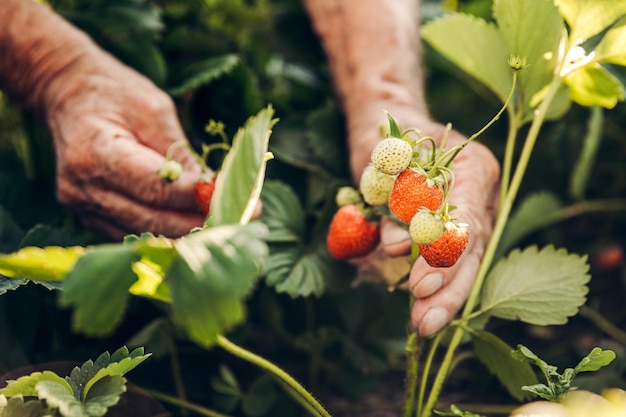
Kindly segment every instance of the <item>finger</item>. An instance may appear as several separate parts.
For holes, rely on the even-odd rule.
[[[133,233],[151,232],[157,234],[162,234],[169,237],[178,237],[189,233],[192,228],[201,226],[204,222],[204,215],[194,211],[179,211],[163,208],[156,208],[142,204],[114,191],[91,186],[87,188],[74,187],[65,194],[72,194],[73,208],[79,207],[78,214],[83,221],[85,225],[92,226],[111,237],[117,238],[126,234]]]
[[[438,331],[450,322],[464,304],[471,290],[480,262],[480,256],[474,253],[465,253],[466,258],[462,263],[458,263],[458,269],[455,271],[447,271],[439,270],[438,272],[445,276],[446,273],[453,273],[454,279],[449,280],[445,286],[428,297],[424,298],[417,298],[413,306],[411,313],[411,321],[413,326],[421,336],[428,336]]]
[[[166,155],[171,146],[176,143],[182,143],[186,146],[178,146],[171,152],[171,157],[180,162],[186,170],[198,173],[201,173],[201,168],[189,147],[186,137],[178,120],[175,116],[176,113],[173,105],[166,105],[153,111],[157,114],[153,118],[142,116],[140,120],[141,125],[135,133],[139,142],[155,150],[162,155]]]
[[[153,207],[183,210],[192,210],[197,208],[193,199],[193,187],[199,176],[196,172],[184,171],[178,180],[171,182],[165,182],[155,173],[166,159],[155,151],[140,144],[133,139],[126,136],[118,136],[113,139],[99,139],[97,144],[92,147],[93,158],[84,160],[78,155],[72,157],[73,160],[66,163],[65,170],[70,172],[70,175],[82,177],[81,181],[87,184],[95,181],[97,186],[110,189],[131,198],[144,205]]]
[[[405,256],[410,253],[411,245],[411,239],[408,231],[396,222],[384,216],[381,221],[381,244],[384,251],[388,256],[393,257]]]

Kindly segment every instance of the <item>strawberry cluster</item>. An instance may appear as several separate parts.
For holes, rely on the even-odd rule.
[[[448,199],[453,183],[453,174],[449,167],[461,147],[445,152],[445,138],[438,148],[431,137],[422,137],[419,131],[412,129],[402,133],[394,119],[389,115],[390,134],[373,149],[370,163],[364,170],[359,183],[359,190],[342,188],[336,197],[339,209],[332,220],[327,237],[327,248],[336,259],[345,259],[364,256],[373,251],[378,243],[378,220],[384,214],[407,226],[412,240],[427,263],[434,267],[450,267],[458,261],[469,241],[468,224],[460,223],[449,215]],[[411,132],[417,135],[417,140],[410,137]]]

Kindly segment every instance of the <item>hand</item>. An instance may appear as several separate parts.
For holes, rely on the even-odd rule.
[[[204,217],[193,202],[193,185],[200,175],[200,167],[186,148],[178,148],[172,156],[184,165],[185,171],[177,181],[166,183],[155,174],[163,162],[168,148],[175,142],[186,140],[177,118],[174,105],[170,98],[145,77],[120,63],[106,53],[94,47],[53,78],[44,101],[44,113],[53,135],[57,159],[57,192],[59,201],[76,212],[85,226],[99,230],[117,240],[130,233],[152,232],[176,238],[203,224]]]
[[[451,214],[460,221],[469,224],[470,234],[470,241],[464,253],[457,264],[450,268],[431,268],[421,257],[416,261],[409,274],[408,288],[416,299],[411,314],[412,325],[423,337],[434,333],[450,322],[466,301],[472,286],[491,232],[496,210],[499,185],[499,164],[491,152],[483,145],[477,142],[473,142],[460,152],[454,162],[455,186],[450,198],[450,204],[457,207]],[[404,257],[410,252],[411,241],[407,230],[389,219],[384,219],[381,223],[381,244],[382,252],[391,258]],[[411,118],[405,116],[403,120],[415,120],[415,123],[408,124],[404,123],[404,127],[416,127],[426,136],[431,136],[437,140],[442,138],[445,130],[444,126],[425,119]],[[353,147],[362,151],[352,155],[352,166],[355,179],[359,178],[363,168],[367,165],[372,148],[380,139],[370,135],[372,146]],[[451,131],[448,140],[448,147],[462,143],[465,139],[460,133]],[[375,256],[367,258],[379,260],[375,265],[380,265],[381,251]],[[378,272],[389,272],[389,268],[377,267]],[[371,274],[371,269],[377,266],[362,267]],[[360,133],[361,142],[365,136]],[[397,273],[398,268],[390,269]],[[397,266],[397,260],[392,263]]]

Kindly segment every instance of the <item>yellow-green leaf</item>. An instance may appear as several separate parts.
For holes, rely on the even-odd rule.
[[[66,248],[54,246],[44,248],[36,247],[26,247],[16,252],[4,255],[0,255],[0,274],[14,278],[22,278],[34,280],[51,281],[61,281],[65,276],[71,270],[78,259],[85,253],[86,249],[82,247],[68,247]]]
[[[160,266],[148,260],[144,260],[133,264],[132,269],[137,276],[137,281],[129,288],[129,292],[134,295],[152,298],[165,302],[171,302],[171,297],[168,286],[163,282],[164,278],[164,272]]]
[[[597,62],[605,62],[619,65],[626,66],[626,18],[623,18],[604,35],[594,51],[594,60]]]
[[[564,81],[570,90],[570,98],[575,102],[583,106],[599,106],[610,109],[616,106],[619,101],[623,101],[626,94],[624,86],[617,78],[597,63],[592,63],[574,71],[566,76]]]
[[[576,42],[582,42],[601,32],[614,22],[626,14],[626,2],[619,0],[555,0],[561,14],[565,19],[570,27],[570,39]]]

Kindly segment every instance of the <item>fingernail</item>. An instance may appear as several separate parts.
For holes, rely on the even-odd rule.
[[[418,327],[418,331],[421,336],[428,336],[436,332],[450,322],[450,317],[448,312],[445,308],[441,307],[433,307],[427,311]]]
[[[415,298],[423,298],[427,297],[431,295],[443,287],[444,283],[444,278],[442,272],[433,272],[424,276],[415,286],[412,291]]]

